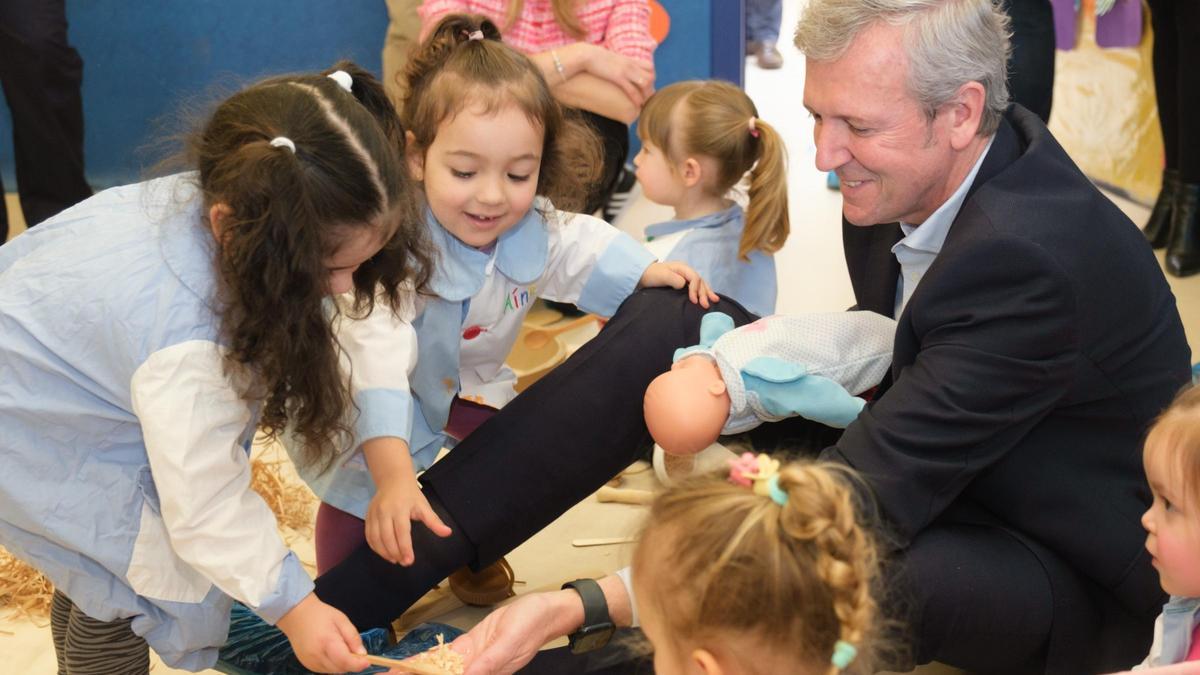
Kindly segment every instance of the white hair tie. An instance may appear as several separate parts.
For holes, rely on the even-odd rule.
[[[353,77],[350,74],[343,70],[337,70],[327,75],[327,77],[334,80],[343,89],[348,92],[352,92]]]
[[[468,34],[468,41],[484,40],[485,37],[483,31],[478,29],[473,31]]]
[[[290,139],[284,136],[274,137],[270,142],[270,145],[277,148],[282,147],[286,147],[295,155],[296,149],[294,142]]]

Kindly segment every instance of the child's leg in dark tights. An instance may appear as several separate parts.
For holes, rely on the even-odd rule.
[[[132,619],[121,619],[108,622],[99,621],[84,614],[63,594],[57,591],[53,595],[51,614],[51,628],[58,666],[58,675],[110,675],[114,673],[137,675],[149,672],[149,651],[147,643],[133,632],[130,626]]]

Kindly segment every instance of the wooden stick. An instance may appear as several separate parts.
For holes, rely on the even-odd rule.
[[[576,547],[584,547],[621,544],[634,543],[637,541],[636,537],[612,537],[608,538],[586,538],[574,539],[571,544]]]
[[[641,505],[648,504],[655,498],[655,493],[645,490],[615,488],[607,486],[603,486],[595,493],[599,502],[606,502]]]
[[[408,660],[401,660],[368,654],[361,657],[373,665],[383,666],[398,669],[403,672],[419,675],[446,675],[446,671],[439,668],[418,663],[412,663]]]

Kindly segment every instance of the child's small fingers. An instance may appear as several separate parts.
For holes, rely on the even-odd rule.
[[[394,524],[395,533],[397,544],[397,558],[402,566],[409,566],[413,561],[413,555],[411,539],[411,522],[407,519],[402,518],[396,520]]]
[[[444,537],[448,536],[452,533],[451,528],[448,527],[427,504],[420,506],[418,513],[419,519],[436,535],[440,537]]]
[[[380,523],[378,535],[382,546],[387,553],[385,558],[394,564],[402,563],[401,550],[396,537],[394,520],[387,519]]]

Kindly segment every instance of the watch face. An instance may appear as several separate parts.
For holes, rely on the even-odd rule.
[[[614,624],[607,622],[600,624],[585,626],[570,636],[570,646],[573,653],[583,653],[598,649],[606,645],[615,631]]]

